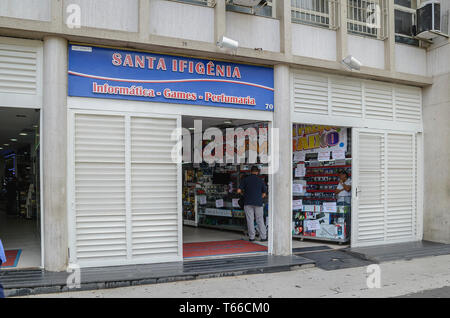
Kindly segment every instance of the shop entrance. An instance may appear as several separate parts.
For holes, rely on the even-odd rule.
[[[251,169],[257,167],[259,171],[257,175],[264,183],[268,190],[269,182],[267,158],[268,150],[268,123],[236,119],[196,117],[182,116],[183,136],[182,194],[183,210],[183,253],[184,259],[203,257],[218,257],[230,255],[247,255],[251,253],[267,253],[269,198],[268,192],[262,202],[262,208],[254,213],[260,216],[259,223],[254,220],[255,233],[254,240],[250,237],[254,233],[249,233],[241,195],[237,191],[247,176],[251,175]]]
[[[40,111],[36,109],[12,108],[1,107],[0,113],[0,235],[7,257],[7,263],[2,265],[2,269],[32,268],[41,266],[41,219],[40,196],[40,139],[39,135],[40,119]]]
[[[293,124],[293,202],[292,207],[293,217],[292,236],[294,241],[317,242],[324,243],[332,247],[350,243],[350,231],[352,204],[352,128],[318,125]]]

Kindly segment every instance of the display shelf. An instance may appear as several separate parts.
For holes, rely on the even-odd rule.
[[[326,189],[328,190],[306,190],[306,192],[311,193],[333,193],[336,191],[334,190]]]
[[[231,225],[218,225],[204,224],[200,223],[199,226],[202,227],[207,228],[220,229],[234,231],[241,232],[245,233],[247,229],[244,227],[235,226]]]
[[[308,181],[307,184],[310,185],[322,185],[320,184],[329,185],[338,185],[339,183],[339,181]]]
[[[298,196],[304,197],[303,201],[313,201],[317,200],[322,201],[336,201],[336,199],[334,198],[321,198],[311,197],[309,196],[307,197],[303,195],[295,195]]]
[[[349,213],[350,212],[337,212],[321,211],[305,211],[300,209],[296,210],[297,209],[292,209],[293,213],[321,213],[336,214],[340,214],[345,215]]]
[[[321,241],[336,242],[341,243],[345,243],[349,242],[349,238],[343,239],[334,239],[322,237],[307,236],[301,235],[294,235],[293,233],[292,237],[294,238],[298,238],[302,240],[304,239],[308,239]]]
[[[184,225],[195,226],[195,227],[199,226],[197,224],[194,220],[190,220],[184,219],[183,222]]]
[[[341,175],[339,174],[305,174],[304,178],[305,177],[325,177],[332,176],[337,177]],[[348,174],[350,178],[351,175],[352,174]]]
[[[316,169],[323,168],[321,169],[336,168],[349,168],[352,166],[350,165],[336,165],[334,166],[309,166],[304,168],[309,169]],[[344,160],[343,158],[342,160]]]

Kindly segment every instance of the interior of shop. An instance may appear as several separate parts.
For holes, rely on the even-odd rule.
[[[293,240],[325,242],[337,245],[350,244],[351,204],[351,189],[352,151],[351,128],[316,125],[293,124],[293,209],[292,234]]]
[[[35,268],[41,266],[41,242],[40,233],[41,229],[40,202],[40,171],[39,166],[40,152],[39,131],[40,111],[35,109],[7,108],[1,107],[0,112],[0,237],[6,252],[7,262],[2,265],[2,269]]]
[[[246,220],[244,211],[238,200],[241,196],[236,192],[242,180],[250,173],[252,164],[242,160],[238,162],[238,153],[248,158],[248,136],[244,145],[245,149],[237,145],[237,139],[233,139],[232,154],[228,153],[230,159],[226,160],[227,153],[226,144],[226,129],[243,130],[254,127],[256,132],[261,128],[267,128],[267,123],[235,119],[189,117],[185,116],[182,121],[182,125],[191,140],[189,160],[184,160],[182,172],[183,176],[183,249],[185,258],[229,254],[236,254],[252,252],[265,252],[267,248],[267,242],[260,242],[258,238],[253,242],[248,241]],[[218,152],[216,158],[222,158],[222,163],[201,157],[201,161],[194,159],[195,145],[195,135],[200,135],[202,154],[215,137],[205,136],[206,131],[213,127],[221,132],[223,140],[221,157]],[[267,186],[268,182],[267,165],[260,161],[254,163],[260,170],[260,176]],[[265,225],[267,229],[268,211],[268,201],[266,197],[263,205]],[[194,120],[201,124],[201,128],[195,129]],[[215,156],[217,150],[213,149],[210,153]],[[182,155],[186,155],[184,147]]]
[[[230,255],[248,255],[248,253],[267,253],[268,241],[262,241],[256,222],[255,227],[256,236],[254,241],[250,242],[247,227],[247,223],[244,210],[239,201],[241,197],[237,191],[243,179],[251,173],[252,166],[256,165],[259,169],[259,175],[270,190],[269,184],[268,167],[264,159],[264,154],[267,149],[261,143],[257,150],[262,155],[263,161],[259,156],[256,162],[249,163],[249,138],[246,137],[243,150],[238,144],[236,138],[234,142],[233,153],[234,158],[233,162],[226,162],[226,144],[230,142],[226,137],[227,128],[233,128],[236,133],[241,127],[244,131],[249,128],[254,128],[257,132],[268,127],[268,123],[236,119],[189,117],[185,116],[182,120],[182,126],[189,135],[191,142],[189,147],[191,151],[184,159],[182,171],[183,179],[182,183],[183,221],[183,249],[185,259],[203,257],[218,257]],[[212,127],[216,127],[222,132],[224,143],[223,147],[224,163],[208,163],[204,159],[199,163],[194,160],[195,145],[194,136],[200,130],[195,128],[194,120],[201,121],[202,152],[213,139],[204,137],[205,131]],[[331,249],[339,246],[331,242],[305,240],[299,238],[293,241],[293,248],[311,247],[330,243]],[[263,201],[264,223],[268,234],[269,210],[268,195]],[[245,162],[238,161],[238,157],[245,153]],[[258,135],[258,146],[261,140],[266,140],[264,136]]]

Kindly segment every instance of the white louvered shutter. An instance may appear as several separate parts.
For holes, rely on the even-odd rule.
[[[397,121],[406,122],[417,123],[421,123],[422,119],[421,102],[421,90],[418,88],[402,86],[398,86],[394,88],[395,98],[395,117]]]
[[[35,48],[24,48],[2,45],[0,45],[0,92],[8,93],[29,94],[36,94],[37,86],[37,52]]]
[[[353,237],[352,242],[361,245],[366,243],[379,242],[384,241],[385,231],[385,172],[384,165],[385,159],[384,148],[385,138],[383,133],[377,133],[361,132],[358,137],[358,167],[357,180],[354,180],[358,188],[358,201],[359,205],[357,210],[353,212],[353,216],[356,212],[356,237]]]
[[[386,240],[413,239],[415,232],[415,212],[416,208],[415,201],[416,181],[415,156],[415,136],[411,134],[400,134],[388,133],[387,140],[387,199]]]
[[[324,115],[328,115],[328,80],[327,76],[316,75],[305,73],[294,74],[293,81],[294,107],[294,111],[305,113]]]
[[[331,99],[332,115],[350,117],[362,117],[362,94],[361,81],[359,80],[351,79],[343,77],[331,77]]]
[[[368,81],[364,83],[364,91],[365,113],[366,118],[371,119],[377,119],[382,120],[393,121],[394,108],[393,101],[393,91],[392,86],[372,81]]]
[[[177,119],[137,117],[131,117],[131,200],[132,256],[135,260],[139,258],[148,259],[155,257],[175,257],[180,254],[179,245],[179,217],[178,210],[177,163],[172,160],[171,153],[177,142],[171,139],[171,134],[177,127]]]
[[[127,256],[126,233],[125,165],[125,120],[123,116],[113,116],[82,114],[76,114],[74,135],[75,143],[74,149],[75,171],[74,188],[76,249],[75,253],[80,264],[119,260],[125,261]]]
[[[357,201],[351,216],[355,218],[352,223],[354,236],[351,245],[358,246],[413,241],[417,239],[416,223],[417,219],[417,156],[416,135],[411,133],[379,132],[356,128],[354,136],[357,140],[358,151],[357,156],[357,173],[353,183],[357,190]]]
[[[177,261],[182,260],[180,199],[179,184],[179,164],[173,160],[171,155],[176,143],[171,137],[178,124],[177,118],[159,118],[124,115],[108,115],[75,113],[74,118],[74,168],[72,221],[73,241],[70,246],[75,250],[70,260],[84,267]]]

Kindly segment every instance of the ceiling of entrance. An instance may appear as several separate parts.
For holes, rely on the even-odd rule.
[[[0,149],[0,153],[1,153],[9,149],[17,149],[29,144],[34,144],[34,132],[35,130],[34,126],[39,124],[39,110],[20,108],[8,108],[0,107]],[[10,140],[12,139],[17,139],[17,141]],[[20,135],[26,133],[26,136]]]

